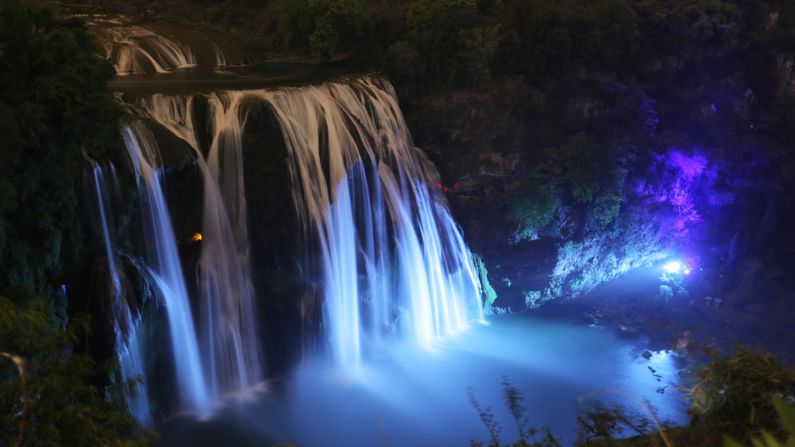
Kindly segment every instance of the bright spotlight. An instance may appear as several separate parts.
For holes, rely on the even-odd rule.
[[[674,260],[667,263],[663,265],[664,272],[672,274],[678,274],[683,272],[684,269],[685,274],[689,274],[689,269],[683,266],[682,262],[678,260]]]

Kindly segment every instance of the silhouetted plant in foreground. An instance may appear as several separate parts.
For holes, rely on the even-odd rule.
[[[694,374],[694,384],[686,390],[691,403],[692,426],[710,434],[710,438],[714,440],[729,436],[743,443],[747,443],[764,433],[770,433],[778,437],[783,437],[787,431],[779,419],[775,399],[786,399],[791,406],[795,392],[795,371],[791,368],[781,365],[769,354],[763,354],[741,349],[731,356],[724,356],[711,349],[705,350],[712,360],[708,366],[696,370]]]
[[[783,442],[769,432],[764,432],[761,437],[752,439],[752,443],[754,447],[791,447],[795,446],[795,408],[786,405],[782,399],[778,397],[773,397],[772,402],[778,415],[781,428],[789,433]],[[723,441],[726,447],[740,447],[743,445],[731,438],[727,438]]]
[[[694,369],[691,374],[693,385],[684,389],[690,402],[690,423],[679,428],[659,421],[654,409],[647,402],[641,402],[646,412],[634,412],[619,404],[608,404],[591,398],[582,400],[577,418],[578,426],[576,445],[583,447],[723,446],[734,447],[749,445],[756,447],[795,447],[795,371],[776,362],[770,354],[760,354],[742,349],[730,356],[723,356],[708,348],[711,361],[707,366]],[[520,391],[503,377],[502,387],[507,406],[519,432],[518,440],[513,443],[502,444],[500,440],[501,429],[490,408],[483,408],[475,399],[473,390],[469,389],[470,400],[492,438],[487,444],[473,440],[472,446],[503,447],[542,447],[559,446],[560,442],[546,428],[540,431],[530,427]],[[543,435],[540,440],[533,439],[538,433]]]
[[[119,367],[115,362],[102,369],[87,355],[75,353],[75,341],[88,330],[88,318],[77,316],[72,318],[64,329],[54,324],[55,318],[45,299],[23,291],[2,290],[0,297],[0,445],[7,446],[60,445],[67,446],[142,446],[153,445],[154,433],[140,427],[137,422],[127,411],[122,400],[122,393],[131,391],[132,383],[102,387],[95,384],[98,374],[111,374]]]
[[[585,406],[577,417],[578,427],[578,445],[588,446],[593,440],[608,439],[633,435],[638,436],[652,434],[653,420],[643,415],[627,411],[622,405],[608,405],[601,401],[595,400],[589,400],[584,403]],[[650,412],[650,416],[656,419],[650,406],[645,405]]]
[[[488,444],[473,440],[471,444],[475,447],[503,447],[561,447],[560,442],[552,436],[548,428],[537,429],[529,425],[529,419],[526,415],[526,409],[522,403],[524,399],[519,389],[511,384],[507,377],[503,376],[501,384],[506,404],[516,425],[519,439],[512,443],[502,444],[500,440],[501,426],[496,422],[490,407],[483,408],[476,399],[472,388],[468,389],[469,399],[489,433],[491,438]],[[541,440],[533,440],[540,435]]]

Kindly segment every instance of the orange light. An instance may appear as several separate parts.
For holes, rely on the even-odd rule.
[[[192,241],[197,242],[202,240],[203,238],[202,234],[197,232],[198,233],[194,233],[192,237]]]

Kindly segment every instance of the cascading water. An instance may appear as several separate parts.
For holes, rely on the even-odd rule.
[[[205,202],[204,241],[200,279],[206,315],[226,315],[227,327],[233,327],[228,343],[211,343],[225,331],[208,316],[203,321],[209,337],[203,345],[218,359],[237,368],[224,367],[215,374],[237,370],[252,363],[243,357],[247,351],[238,350],[236,340],[253,340],[257,337],[246,338],[248,322],[237,318],[248,314],[247,272],[248,245],[242,170],[241,136],[244,118],[240,105],[247,99],[263,101],[269,104],[281,126],[290,159],[289,166],[293,184],[292,194],[298,215],[317,241],[324,287],[324,321],[336,363],[344,367],[359,364],[364,346],[374,345],[385,337],[411,338],[424,347],[430,347],[437,338],[465,329],[471,320],[483,320],[479,282],[469,253],[440,193],[431,188],[440,181],[434,166],[413,144],[390,84],[380,80],[363,79],[295,89],[222,92],[208,96],[213,137],[206,162],[199,147],[193,114],[194,97],[157,95],[137,101],[140,110],[194,148],[204,177]],[[237,226],[230,231],[230,221]]]
[[[71,17],[79,17],[87,23],[89,31],[96,37],[99,48],[99,55],[113,64],[117,75],[134,75],[171,73],[178,69],[185,69],[199,66],[216,68],[245,65],[245,59],[233,46],[226,44],[222,41],[216,42],[199,33],[160,23],[143,24],[118,15],[94,14],[75,14]]]
[[[200,149],[194,125],[192,97],[155,95],[138,102],[145,114],[186,142],[194,149],[203,178],[204,208],[202,250],[198,272],[202,316],[201,330],[205,369],[208,373],[210,390],[216,395],[226,392],[241,390],[256,384],[261,378],[260,346],[255,315],[254,291],[251,281],[241,136],[243,123],[239,108],[242,95],[235,92],[221,95],[211,95],[209,99],[213,135],[206,160]]]
[[[430,161],[413,145],[391,86],[383,80],[359,79],[343,83],[331,83],[320,86],[258,93],[273,109],[280,123],[290,157],[290,169],[293,180],[293,196],[298,214],[306,226],[314,230],[320,247],[325,291],[325,320],[335,361],[342,366],[354,366],[360,361],[363,346],[385,334],[412,337],[420,346],[431,347],[435,339],[465,329],[470,320],[483,320],[479,283],[469,252],[443,198],[430,186],[439,183],[438,174]],[[390,235],[396,248],[387,243]]]
[[[127,404],[131,413],[143,424],[152,425],[146,375],[141,347],[141,338],[140,315],[126,299],[122,286],[111,234],[111,216],[108,209],[111,202],[109,189],[119,190],[114,166],[110,164],[106,166],[95,163],[92,168],[91,175],[97,202],[97,206],[110,279],[109,284],[113,312],[112,316],[115,341],[115,349],[121,368],[121,378],[123,382],[141,379],[136,385],[135,394],[127,397]]]
[[[106,59],[112,61],[118,74],[166,73],[177,68],[196,66],[196,57],[190,47],[178,41],[153,32],[147,28],[138,26],[113,28],[104,30],[109,41],[105,47],[107,51],[105,55]]]
[[[148,258],[154,280],[160,291],[166,310],[169,325],[172,349],[176,371],[180,400],[185,410],[204,416],[209,415],[214,404],[209,393],[200,354],[186,288],[168,208],[161,188],[158,170],[155,163],[158,157],[158,150],[153,137],[139,122],[123,129],[124,141],[136,175],[143,219]]]

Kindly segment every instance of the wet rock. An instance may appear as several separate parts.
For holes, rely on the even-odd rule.
[[[642,353],[642,357],[648,360],[652,357],[652,353],[649,351],[647,350]]]
[[[493,306],[492,309],[495,315],[499,315],[506,314],[510,312],[510,309],[506,307],[499,307]]]

